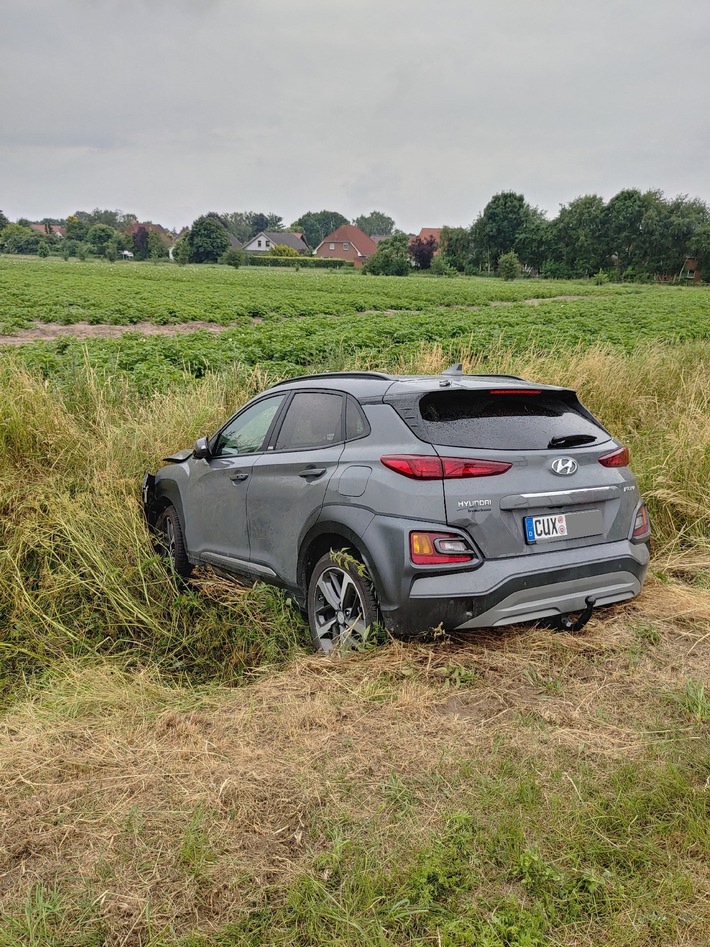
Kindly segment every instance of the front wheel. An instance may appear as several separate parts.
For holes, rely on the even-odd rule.
[[[338,552],[332,551],[320,559],[314,569],[309,582],[307,605],[309,624],[314,645],[320,652],[329,653],[335,648],[352,647],[366,643],[370,628],[378,622],[379,612],[375,595],[366,573],[363,564],[344,551]]]
[[[188,579],[192,571],[192,567],[189,561],[181,524],[176,508],[172,505],[168,505],[158,518],[156,525],[156,529],[160,538],[161,550],[172,566],[177,575],[184,579]]]

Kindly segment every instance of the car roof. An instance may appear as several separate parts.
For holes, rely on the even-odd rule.
[[[528,389],[557,391],[564,390],[557,386],[534,383],[517,376],[498,374],[465,375],[451,369],[439,375],[398,375],[371,371],[323,373],[303,376],[283,380],[273,387],[280,389],[328,389],[350,393],[359,400],[383,400],[385,396],[409,395],[437,390],[488,390],[495,388],[524,391]]]

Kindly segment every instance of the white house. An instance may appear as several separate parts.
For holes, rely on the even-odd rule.
[[[308,249],[307,245],[300,234],[287,232],[260,232],[245,244],[243,248],[245,252],[263,253],[269,252],[275,245],[285,245],[295,250],[299,253],[307,253]]]

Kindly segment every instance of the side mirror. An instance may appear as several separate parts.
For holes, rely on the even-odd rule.
[[[193,457],[196,459],[206,459],[211,456],[211,452],[209,446],[207,437],[200,437],[195,443],[193,450]]]

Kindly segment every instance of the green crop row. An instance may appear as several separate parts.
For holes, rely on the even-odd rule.
[[[40,322],[66,324],[78,323],[130,325],[143,321],[164,324],[199,321],[227,324],[246,318],[271,316],[348,315],[371,312],[406,311],[419,312],[436,308],[485,306],[492,302],[519,302],[529,299],[547,299],[562,295],[614,298],[660,293],[677,298],[679,306],[696,295],[705,296],[704,291],[632,286],[597,287],[591,284],[550,281],[520,281],[508,283],[498,280],[461,277],[446,279],[415,275],[405,279],[390,277],[367,277],[353,270],[299,271],[200,266],[181,267],[147,263],[66,262],[59,260],[34,261],[0,258],[0,334]]]

